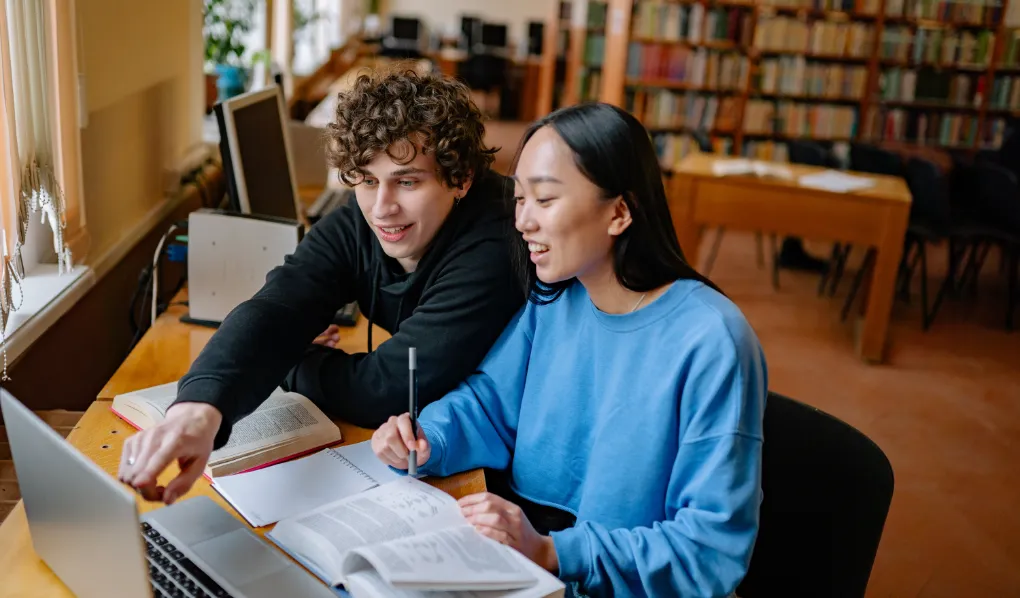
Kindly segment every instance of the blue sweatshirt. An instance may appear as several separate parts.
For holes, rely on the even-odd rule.
[[[511,322],[473,375],[442,399],[422,409],[419,422],[431,446],[431,455],[420,471],[440,476],[480,467],[503,469],[512,464],[512,489],[526,499],[565,510],[578,518],[575,527],[551,534],[559,562],[559,577],[593,596],[725,596],[733,592],[746,573],[758,528],[761,493],[761,458],[767,378],[765,360],[757,338],[738,308],[722,295],[697,281],[679,280],[653,302],[631,314],[609,315],[595,308],[582,284],[574,283],[558,300],[542,307],[529,302]]]

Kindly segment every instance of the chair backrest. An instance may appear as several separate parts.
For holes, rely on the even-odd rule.
[[[787,143],[789,159],[791,163],[825,167],[830,167],[834,161],[825,148],[818,144],[810,141],[796,140],[792,140]]]
[[[894,481],[891,465],[880,448],[858,430],[824,412],[770,391],[764,415],[763,488],[760,528],[748,573],[736,593],[742,598],[818,596],[858,598],[864,596],[892,497]]]
[[[938,165],[924,158],[911,158],[906,165],[905,178],[912,197],[910,217],[911,222],[922,223],[937,232],[946,234],[952,220],[949,184]]]
[[[850,164],[851,170],[870,173],[897,176],[903,176],[904,167],[902,159],[899,154],[873,146],[862,144],[852,144],[850,151]]]
[[[974,163],[971,175],[976,187],[975,198],[969,211],[982,222],[988,225],[1010,233],[1020,233],[1020,188],[1015,173],[1003,166],[985,163]]]

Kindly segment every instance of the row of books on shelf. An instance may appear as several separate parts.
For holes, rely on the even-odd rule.
[[[682,46],[666,46],[633,42],[629,46],[626,75],[628,79],[645,81],[661,79],[687,83],[692,86],[714,89],[734,89],[743,88],[750,66],[749,59],[745,56],[731,52],[722,52],[701,48],[693,48]]]
[[[936,20],[944,22],[959,24],[997,24],[1002,17],[1002,2],[998,0],[973,0],[965,2],[949,0],[886,0],[884,13],[887,17],[891,17],[920,20]]]
[[[834,11],[865,15],[877,14],[879,9],[879,0],[760,0],[761,6],[772,6],[786,8],[806,9],[816,11]]]
[[[988,30],[976,32],[969,30],[956,30],[940,28],[919,28],[915,31],[907,27],[891,26],[883,31],[880,47],[880,58],[886,60],[907,61],[945,66],[987,66],[990,62],[995,46],[995,32]]]
[[[950,72],[927,68],[913,69],[890,68],[882,71],[879,80],[880,97],[884,100],[907,102],[913,101],[938,102],[956,106],[980,106],[985,78],[978,78],[971,75]]]
[[[878,112],[870,124],[870,139],[901,141],[923,145],[967,148],[990,145],[993,141],[994,122],[1002,119],[994,119],[987,124],[985,139],[979,141],[979,119],[977,115],[930,111],[924,112],[893,109]]]
[[[755,28],[754,37],[754,47],[763,51],[799,52],[817,55],[866,58],[871,51],[874,29],[873,24],[858,22],[842,22],[819,20],[808,22],[784,16],[760,19]]]
[[[989,100],[989,107],[993,109],[1008,110],[1020,110],[1020,77],[1014,76],[1001,76],[995,78],[992,91]]]
[[[688,133],[663,133],[654,135],[652,139],[661,168],[665,170],[673,170],[683,158],[690,154],[700,152],[700,147],[696,140]],[[726,154],[732,154],[734,141],[732,137],[722,136],[712,136],[711,140],[713,153]]]
[[[589,30],[605,29],[606,25],[608,10],[608,5],[606,2],[594,1],[589,1],[587,4],[587,20],[586,25]]]
[[[677,93],[664,90],[638,90],[626,98],[626,109],[637,117],[649,130],[682,129],[702,129],[720,131],[734,131],[737,125],[739,106],[737,98],[712,96],[690,92]]]
[[[706,41],[729,41],[747,46],[751,38],[753,13],[745,8],[735,7],[723,7],[707,8],[702,4],[695,3],[689,4],[639,2],[634,5],[631,28],[631,38],[661,41],[685,41],[694,43]]]
[[[779,142],[768,140],[752,140],[744,143],[740,153],[744,157],[759,160],[778,162],[789,162],[788,145],[784,142]]]
[[[599,68],[603,65],[605,53],[605,35],[601,34],[588,34],[585,38],[585,45],[584,49],[583,62],[586,66]]]
[[[786,101],[775,102],[752,99],[747,101],[743,117],[743,130],[748,135],[771,135],[775,134],[792,137],[810,137],[820,139],[849,139],[856,134],[858,111],[854,107],[818,104],[808,104]]]
[[[580,102],[594,101],[598,101],[601,93],[601,71],[597,69],[591,69],[582,67],[579,71],[579,85],[578,90]]]
[[[807,61],[804,56],[794,55],[762,60],[752,87],[762,93],[804,96],[837,99],[854,99],[864,96],[869,71],[863,66],[854,66],[834,65]]]
[[[1004,67],[1016,67],[1020,66],[1020,30],[1013,30],[1005,33],[1005,38],[1001,57],[997,66]],[[1016,4],[1020,7],[1020,0]]]

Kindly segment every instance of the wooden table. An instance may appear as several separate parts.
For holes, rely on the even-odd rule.
[[[118,468],[123,441],[136,431],[109,411],[110,401],[116,394],[173,381],[183,375],[212,334],[212,329],[180,323],[179,318],[187,309],[182,306],[174,306],[160,316],[101,392],[98,400],[91,405],[67,439],[71,444],[114,477]],[[19,503],[0,527],[0,598],[16,597],[33,598],[73,596],[70,592],[39,558],[32,547],[23,504]],[[476,470],[444,478],[427,478],[427,482],[459,498],[486,489],[483,471]],[[355,328],[342,329],[340,347],[349,351],[362,351],[366,349],[367,319],[362,317]],[[213,490],[205,478],[201,478],[181,500],[200,495],[207,495],[243,522],[243,518]],[[346,444],[369,440],[373,431],[337,421]],[[160,484],[165,485],[179,472],[175,464],[159,477]],[[161,507],[162,503],[149,503],[138,497],[138,505],[141,512]],[[386,332],[377,327],[372,333],[379,343],[390,337]],[[254,529],[260,535],[272,529],[272,525]]]
[[[911,202],[909,190],[902,178],[858,173],[850,173],[872,179],[874,187],[848,194],[801,187],[795,180],[800,176],[825,170],[817,167],[789,165],[794,180],[740,176],[719,177],[713,174],[712,163],[721,157],[710,154],[692,154],[681,162],[670,183],[670,209],[683,251],[691,264],[696,264],[702,231],[706,227],[724,226],[728,229],[758,230],[779,234],[832,240],[877,248],[871,283],[866,298],[866,310],[863,323],[858,322],[856,349],[857,355],[868,362],[882,362],[898,267],[901,258]]]

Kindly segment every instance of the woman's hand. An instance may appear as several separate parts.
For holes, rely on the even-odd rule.
[[[541,535],[536,531],[519,506],[493,494],[485,492],[471,495],[461,498],[458,503],[465,518],[482,534],[499,542],[510,546],[543,568],[554,573],[558,571],[558,561],[551,537]]]
[[[398,417],[393,416],[375,431],[371,440],[372,449],[382,462],[397,468],[407,469],[409,450],[417,450],[417,465],[420,466],[427,462],[430,456],[430,446],[419,425],[417,432],[417,439],[412,431],[411,419],[407,412]]]
[[[327,329],[313,340],[313,344],[317,344],[323,346],[331,348],[335,348],[340,339],[340,327],[335,324],[331,324]]]

